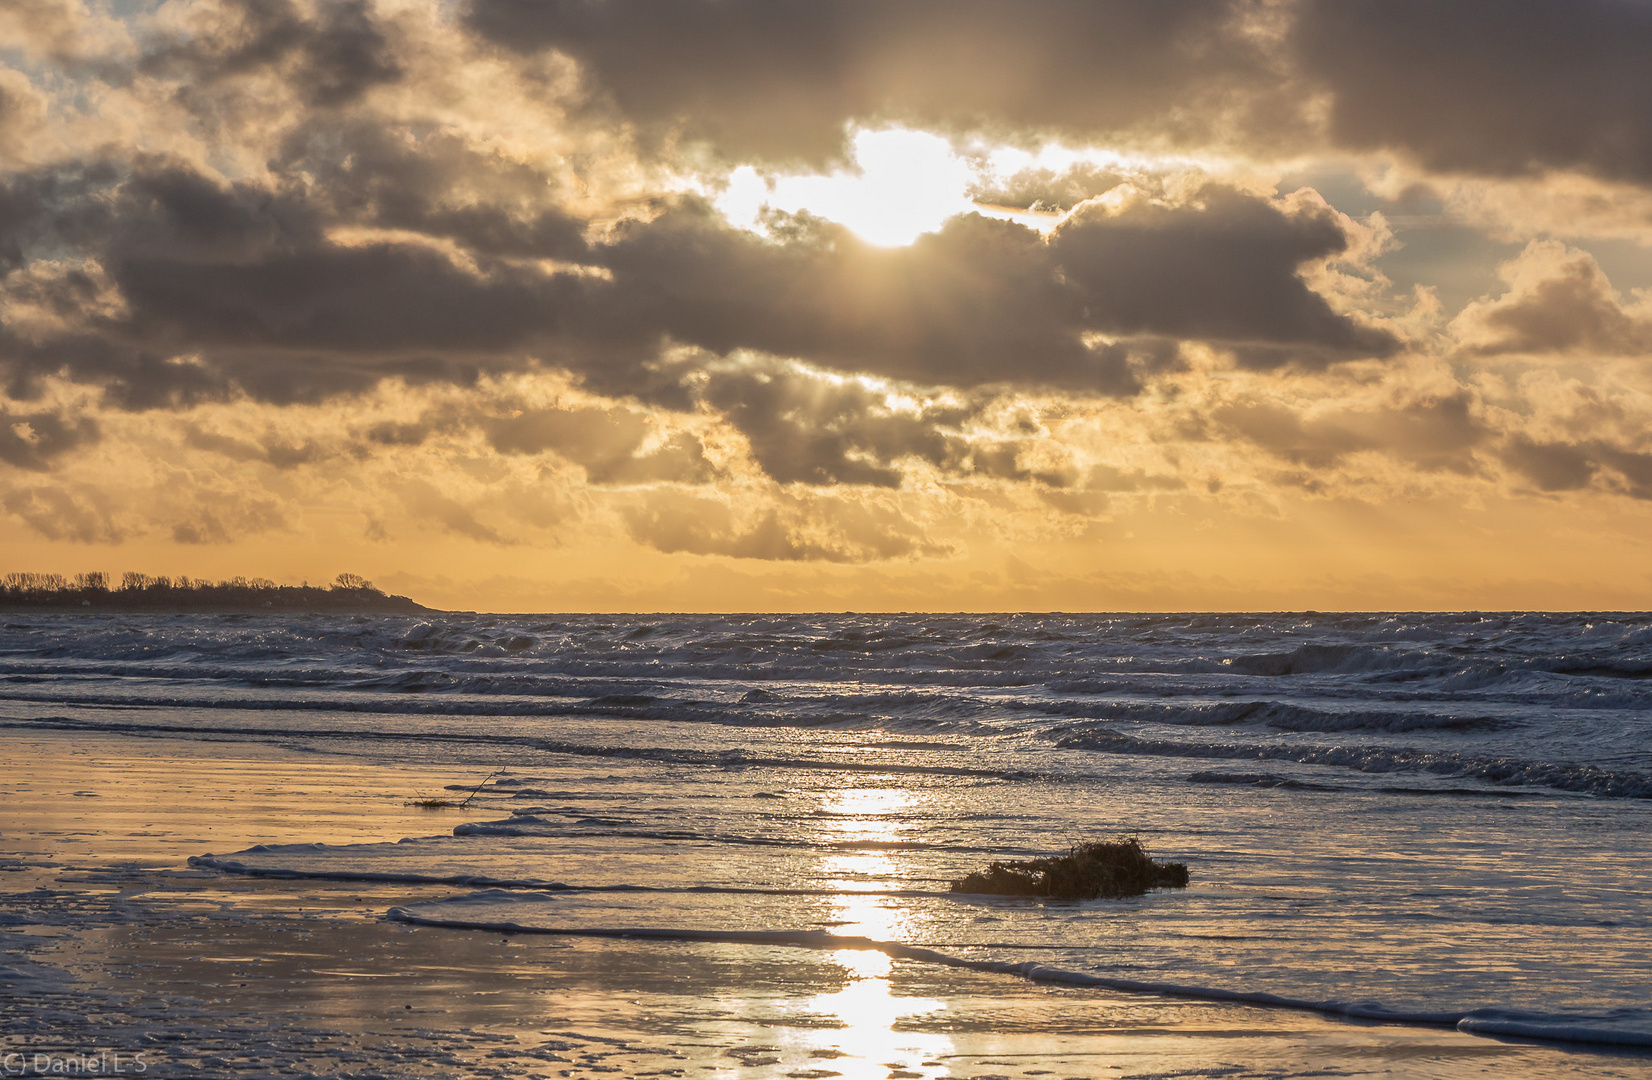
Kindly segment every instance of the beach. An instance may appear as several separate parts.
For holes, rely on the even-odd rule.
[[[1269,782],[1214,756],[1241,723],[1199,758],[1055,746],[1076,736],[1067,717],[1036,744],[930,692],[898,691],[913,716],[842,709],[844,694],[867,698],[880,668],[855,657],[814,678],[840,700],[798,706],[802,691],[758,653],[805,631],[742,628],[748,678],[726,693],[760,700],[769,722],[711,722],[709,666],[679,643],[625,658],[645,672],[616,687],[612,653],[549,645],[551,622],[312,620],[263,624],[194,616],[179,622],[41,623],[10,638],[3,799],[4,1030],[14,1076],[90,1065],[151,1075],[920,1077],[1640,1075],[1647,1065],[1635,988],[1645,986],[1644,799],[1477,778],[1473,769],[1363,772],[1270,736]],[[1051,849],[1076,832],[1141,834],[1151,850],[1189,862],[1192,886],[1125,900],[1067,904],[949,895],[946,880],[992,859]],[[498,683],[528,673],[586,684],[526,709]],[[949,686],[1018,666],[1017,695],[1040,661],[1021,652],[1012,663],[953,657]],[[1620,760],[1542,776],[1624,788],[1634,773]],[[640,626],[606,620],[580,630],[621,643]],[[961,649],[945,626],[900,648]],[[1414,743],[1423,712],[1390,703]],[[49,634],[79,641],[80,662],[52,651]],[[1532,840],[1565,838],[1567,859],[1548,859]],[[461,631],[474,646],[408,648]],[[362,649],[399,668],[365,671]],[[1058,651],[1095,634],[1069,626]]]

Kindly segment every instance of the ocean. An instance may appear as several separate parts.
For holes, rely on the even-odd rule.
[[[1195,615],[105,616],[9,615],[0,635],[0,731],[281,749],[313,759],[313,769],[416,766],[451,778],[420,795],[457,804],[428,814],[429,830],[367,843],[274,842],[220,850],[204,841],[186,862],[188,889],[244,878],[276,880],[298,893],[340,882],[418,887],[419,893],[371,914],[414,935],[544,935],[546,939],[622,941],[665,958],[678,949],[769,949],[777,956],[839,961],[851,981],[915,966],[933,986],[984,978],[1063,987],[1068,993],[1216,1002],[1562,1044],[1586,1056],[1652,1045],[1652,615],[1611,614],[1299,614]],[[976,868],[1126,835],[1190,869],[1191,885],[1124,899],[1070,902],[955,894],[948,883]]]

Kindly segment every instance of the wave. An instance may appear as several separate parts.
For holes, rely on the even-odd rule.
[[[1319,784],[1282,777],[1269,773],[1233,773],[1202,771],[1187,776],[1188,782],[1208,784],[1223,784],[1269,788],[1327,791],[1338,790],[1332,785]]]
[[[833,933],[823,929],[719,930],[650,926],[623,927],[559,926],[493,915],[497,909],[523,909],[537,915],[555,896],[487,891],[462,897],[389,908],[385,918],[406,924],[497,933],[526,933],[562,936],[667,940],[777,946],[824,951],[873,951],[897,959],[977,972],[1017,976],[1028,981],[1141,994],[1281,1008],[1393,1023],[1455,1027],[1466,1033],[1618,1046],[1652,1046],[1652,1017],[1642,1010],[1619,1010],[1602,1014],[1536,1013],[1485,1007],[1467,1010],[1398,1008],[1375,1000],[1312,999],[1261,991],[1112,977],[1033,963],[964,958],[934,948]],[[479,907],[489,914],[466,915],[469,907]]]
[[[948,776],[1014,781],[1038,779],[1041,774],[1027,770],[1010,770],[891,761],[780,757],[753,753],[743,748],[704,750],[651,746],[594,745],[525,735],[439,731],[386,731],[362,728],[273,728],[203,724],[144,723],[124,721],[55,717],[0,719],[0,728],[45,728],[115,732],[131,734],[216,735],[258,739],[387,741],[404,744],[410,741],[525,748],[551,754],[727,768],[766,768],[864,773]]]
[[[324,856],[351,847],[317,843],[259,845],[224,855],[208,853],[188,858],[187,866],[243,876],[283,880],[317,880],[396,884],[449,885],[488,889],[482,895],[494,897],[523,895],[509,890],[532,890],[543,893],[572,894],[641,893],[773,896],[778,897],[843,897],[843,888],[798,888],[713,885],[666,886],[625,883],[600,885],[570,883],[552,879],[524,877],[503,877],[483,874],[369,870],[362,868],[327,869],[258,861],[259,855],[275,859],[302,859],[308,856]],[[853,889],[852,896],[910,899],[956,899],[956,894],[920,889]]]
[[[845,840],[797,839],[775,836],[760,836],[687,830],[627,829],[626,823],[600,819],[578,818],[567,821],[553,821],[525,811],[499,821],[463,823],[452,829],[453,836],[500,837],[546,837],[597,836],[617,838],[684,841],[693,843],[802,849],[813,851],[920,851],[935,848],[932,840]],[[991,855],[1032,854],[1024,851],[996,846],[976,846],[948,844],[949,852]],[[599,832],[577,831],[581,826],[610,825]]]
[[[1405,748],[1256,743],[1202,743],[1138,737],[1117,732],[1093,730],[1071,735],[1059,729],[1049,734],[1057,747],[1115,754],[1234,760],[1274,760],[1351,769],[1363,773],[1418,772],[1447,777],[1478,780],[1493,784],[1542,787],[1597,796],[1621,798],[1652,798],[1652,776],[1637,772],[1614,770],[1592,765],[1526,761],[1512,758],[1484,758],[1448,751]]]
[[[444,884],[477,887],[533,889],[549,891],[568,891],[575,887],[559,881],[530,878],[505,878],[479,874],[438,874],[365,870],[349,868],[340,870],[305,869],[247,861],[243,856],[270,855],[286,856],[324,853],[333,846],[321,843],[308,844],[260,845],[229,855],[205,854],[191,857],[186,861],[191,868],[210,869],[245,876],[290,880],[324,880],[410,884]]]
[[[595,717],[733,727],[904,731],[992,735],[1007,718],[1023,724],[1045,718],[1101,719],[1182,726],[1260,726],[1289,731],[1496,732],[1523,725],[1507,716],[1433,711],[1404,700],[1386,708],[1332,708],[1274,699],[1168,701],[1082,696],[1076,698],[892,689],[882,692],[829,693],[817,687],[783,694],[765,688],[750,689],[734,700],[717,700],[713,688],[662,684],[604,683],[533,676],[460,676],[436,670],[413,669],[322,688],[306,678],[264,681],[255,689],[310,692],[238,695],[217,689],[181,694],[171,689],[122,686],[116,691],[69,682],[47,691],[19,690],[0,694],[0,700],[89,708],[187,708],[261,712],[318,712],[422,716]]]
[[[1308,732],[1368,731],[1395,732],[1422,731],[1493,732],[1519,726],[1521,722],[1505,717],[1433,712],[1404,707],[1385,709],[1330,709],[1277,700],[1254,700],[1175,702],[1128,700],[1089,701],[1077,700],[1029,703],[1026,707],[1066,718],[1101,719],[1195,727],[1261,726],[1282,730]]]

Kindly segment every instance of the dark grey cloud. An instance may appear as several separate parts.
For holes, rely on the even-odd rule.
[[[372,356],[470,350],[484,354],[520,346],[531,329],[546,327],[550,296],[559,279],[502,270],[493,277],[467,272],[436,248],[415,243],[339,244],[326,238],[327,225],[342,223],[329,206],[300,189],[272,189],[249,183],[222,185],[183,166],[143,162],[122,189],[113,220],[99,224],[109,235],[103,263],[133,311],[119,330],[147,341],[164,342],[179,350],[224,347],[312,350]]]
[[[266,257],[321,245],[328,220],[323,208],[303,192],[246,182],[225,185],[181,163],[148,157],[138,159],[128,179],[118,189],[118,201],[101,216],[102,205],[86,208],[84,220],[74,223],[82,230],[108,234],[108,249],[114,259],[176,257],[204,264],[245,264]]]
[[[0,461],[17,468],[34,471],[47,471],[56,457],[82,446],[98,442],[100,432],[97,422],[87,417],[72,417],[58,411],[14,412],[0,406]]]
[[[194,425],[186,425],[184,429],[184,443],[190,447],[217,453],[236,461],[258,461],[267,463],[279,469],[289,469],[323,460],[333,455],[327,449],[312,441],[297,442],[277,436],[267,436],[261,440],[249,440],[206,430]]]
[[[1515,287],[1502,297],[1475,303],[1466,310],[1460,322],[1473,352],[1484,355],[1512,353],[1544,354],[1583,351],[1602,356],[1652,353],[1652,318],[1625,309],[1604,272],[1591,256],[1579,251],[1557,252],[1552,244],[1548,251],[1555,256],[1539,273],[1516,273]],[[1528,256],[1545,257],[1540,249],[1528,249]]]
[[[1300,0],[1289,36],[1291,59],[1317,87],[1329,93],[1330,137],[1347,148],[1403,150],[1435,169],[1514,175],[1554,168],[1583,170],[1614,179],[1652,182],[1652,5],[1632,0]]]
[[[482,355],[523,349],[536,333],[553,330],[557,311],[578,294],[577,279],[503,272],[492,278],[470,274],[439,252],[416,244],[376,243],[357,247],[336,245],[275,253],[255,263],[232,263],[129,254],[109,268],[135,313],[125,328],[176,348],[259,347],[349,354],[371,360],[428,351]]]
[[[1599,467],[1585,448],[1576,445],[1553,442],[1538,442],[1525,437],[1515,437],[1510,440],[1502,453],[1502,460],[1544,492],[1577,490],[1588,486]]]
[[[203,89],[226,79],[274,70],[310,105],[324,107],[351,103],[373,86],[397,81],[403,70],[366,0],[322,0],[311,18],[289,0],[222,0],[213,10],[198,16],[189,34],[152,45],[138,67],[146,74],[181,79],[185,97],[201,98]]]
[[[1652,174],[1652,9],[1642,0],[1292,0],[1275,5],[1219,0],[1022,0],[470,0],[466,22],[481,36],[518,53],[555,50],[576,60],[596,96],[647,133],[679,131],[737,158],[824,160],[840,152],[847,123],[903,122],[945,128],[1067,135],[1083,141],[1136,131],[1160,143],[1225,137],[1257,148],[1397,150],[1437,169],[1507,176],[1560,167],[1645,183]],[[1329,105],[1327,130],[1315,132],[1318,102]],[[1283,36],[1249,31],[1261,23],[1283,28]]]
[[[466,21],[477,33],[509,50],[556,50],[577,60],[595,91],[647,132],[678,128],[735,156],[824,160],[839,152],[847,120],[894,120],[945,127],[994,127],[1085,134],[1136,127],[1151,118],[1167,126],[1202,114],[1181,107],[1197,102],[1217,105],[1234,84],[1259,82],[1267,62],[1252,37],[1237,32],[1231,0],[1017,0],[645,0],[471,0]]]
[[[830,381],[782,368],[717,372],[703,391],[704,399],[747,437],[753,454],[766,473],[782,483],[900,485],[902,475],[894,463],[909,456],[937,464],[955,464],[963,452],[962,439],[941,429],[960,418],[932,408],[920,414],[890,411],[881,397],[859,383]]]
[[[1615,474],[1621,480],[1613,486],[1636,499],[1652,500],[1652,453],[1625,449],[1608,445],[1597,444],[1593,449],[1595,457],[1604,468]]]
[[[1297,272],[1305,263],[1343,253],[1349,240],[1333,212],[1325,209],[1287,213],[1271,201],[1215,185],[1201,191],[1196,202],[1175,207],[1141,202],[1119,213],[1082,207],[1054,233],[1049,247],[1065,278],[1083,292],[1090,326],[1103,330],[1196,339],[1231,345],[1250,366],[1271,367],[1290,362],[1311,366],[1357,356],[1388,356],[1401,344],[1390,332],[1361,324],[1338,312],[1304,283]]]
[[[804,360],[837,370],[870,373],[932,385],[970,386],[1005,381],[1086,386],[1099,392],[1130,392],[1135,383],[1128,369],[1088,349],[1082,341],[1082,299],[1058,280],[1045,243],[1032,229],[975,215],[961,216],[906,248],[873,248],[839,227],[804,218],[782,244],[730,227],[707,206],[686,202],[649,223],[627,227],[599,257],[615,276],[606,296],[608,325],[652,328],[676,341],[721,353],[745,348]]]
[[[329,227],[353,222],[335,206],[298,185],[223,184],[177,163],[142,159],[125,179],[52,213],[57,240],[77,242],[99,261],[125,303],[121,315],[82,317],[76,331],[45,342],[14,342],[1,354],[17,384],[55,372],[107,386],[115,403],[138,409],[224,396],[236,390],[280,404],[366,390],[384,377],[472,382],[483,365],[521,367],[526,347],[554,333],[560,308],[585,305],[578,275],[555,275],[478,256],[486,265],[464,268],[435,246],[414,242],[340,243],[328,237]],[[41,287],[59,294],[40,298],[66,313],[88,307],[90,280],[72,274]]]
[[[1642,500],[1652,500],[1652,453],[1629,449],[1599,439],[1583,439],[1575,442],[1543,440],[1517,435],[1507,440],[1500,453],[1503,463],[1541,491],[1552,493],[1580,490],[1595,485]]]
[[[1472,399],[1465,391],[1449,395],[1424,398],[1404,404],[1369,410],[1339,410],[1309,420],[1282,404],[1263,402],[1238,402],[1217,408],[1210,417],[1224,434],[1237,434],[1291,464],[1315,470],[1331,467],[1347,455],[1361,451],[1378,451],[1431,471],[1474,472],[1473,451],[1491,436],[1486,426],[1472,413]]]
[[[451,240],[464,249],[484,255],[580,261],[589,251],[583,234],[587,224],[546,200],[561,189],[560,179],[531,164],[477,147],[445,130],[414,131],[355,121],[343,124],[317,122],[301,126],[285,139],[278,165],[284,175],[305,178],[313,197],[325,199],[332,217],[357,224],[410,231]]]
[[[714,370],[698,390],[701,399],[747,437],[755,461],[778,482],[815,485],[858,484],[885,487],[900,487],[906,462],[921,461],[953,477],[994,477],[1061,487],[1075,482],[1068,472],[1025,465],[1033,439],[1012,437],[986,438],[965,431],[967,424],[978,419],[989,398],[962,404],[930,402],[918,408],[890,406],[885,394],[856,381],[837,380],[783,365],[752,365]]]
[[[489,419],[483,423],[490,444],[500,453],[535,454],[551,450],[584,467],[590,482],[602,484],[666,481],[694,484],[707,482],[717,473],[699,440],[690,433],[678,432],[647,452],[641,450],[652,429],[645,417],[624,408],[526,409],[512,416]]]
[[[775,217],[772,238],[733,228],[703,202],[687,198],[588,243],[580,223],[541,201],[545,177],[503,161],[473,172],[463,145],[434,137],[421,146],[357,129],[326,158],[311,140],[292,143],[291,180],[225,183],[173,160],[139,158],[128,173],[57,183],[50,198],[20,186],[2,209],[9,236],[53,235],[95,257],[123,305],[98,315],[100,282],[76,270],[29,286],[76,329],[42,341],[0,338],[0,357],[15,395],[27,395],[52,373],[103,386],[111,402],[126,408],[168,407],[244,394],[278,404],[363,392],[384,378],[461,383],[543,362],[570,371],[597,392],[679,409],[708,404],[745,432],[761,464],[783,482],[897,484],[902,458],[925,460],[950,473],[1073,482],[1023,465],[1018,448],[987,449],[946,430],[947,416],[891,412],[860,384],[835,385],[736,358],[754,353],[932,387],[1054,387],[1124,397],[1180,362],[1179,340],[1207,340],[1254,364],[1309,366],[1394,351],[1394,338],[1335,312],[1299,278],[1299,269],[1347,248],[1338,218],[1212,185],[1185,207],[1141,202],[1113,212],[1083,208],[1049,240],[1018,224],[965,214],[906,248],[872,248],[842,228],[807,216]],[[541,443],[580,462],[600,482],[704,475],[704,457],[685,442],[654,458],[578,456],[554,440]],[[436,242],[336,237],[339,226],[364,226],[430,235]],[[561,255],[603,271],[546,274],[538,260]],[[465,183],[498,201],[461,203]],[[669,362],[665,350],[685,345],[701,351]]]
[[[47,376],[62,376],[74,382],[102,387],[107,400],[116,407],[133,410],[176,407],[231,397],[235,387],[223,372],[188,361],[173,358],[92,333],[75,332],[57,336],[43,342],[23,339],[0,327],[0,372],[7,397],[26,402],[40,396]]]
[[[721,353],[743,348],[924,384],[968,387],[996,383],[1057,386],[1125,396],[1139,390],[1141,374],[1174,362],[1174,349],[1162,339],[1193,338],[1225,344],[1262,367],[1294,362],[1310,368],[1344,358],[1391,355],[1400,345],[1392,335],[1334,312],[1297,274],[1304,264],[1343,252],[1349,241],[1329,211],[1285,212],[1270,201],[1214,185],[1202,193],[1202,205],[1167,208],[1145,203],[1114,213],[1081,211],[1048,242],[1024,226],[974,215],[960,216],[906,248],[875,249],[836,227],[802,218],[784,244],[731,228],[706,207],[685,202],[650,223],[631,226],[597,256],[613,273],[611,324],[653,328],[675,340]],[[1092,347],[1084,341],[1091,331],[1161,340],[1157,344]]]
[[[92,215],[89,203],[104,194],[119,174],[108,162],[94,160],[0,173],[0,279],[29,260],[31,250],[56,255],[62,253],[65,246],[79,243],[89,235],[80,223]]]
[[[23,185],[15,183],[0,183],[0,278],[24,264],[23,230],[38,217],[39,207],[34,195]]]
[[[28,284],[19,295],[61,315],[72,328],[51,338],[25,340],[0,328],[0,367],[14,396],[29,396],[41,377],[57,374],[106,387],[112,403],[133,409],[177,405],[244,392],[279,404],[365,390],[384,378],[472,382],[483,367],[522,368],[531,345],[548,354],[564,347],[552,341],[563,309],[588,309],[590,282],[576,274],[551,275],[509,257],[544,258],[583,254],[582,224],[551,208],[524,215],[523,200],[501,206],[452,206],[455,190],[476,179],[452,159],[434,164],[414,151],[400,157],[365,158],[336,189],[314,184],[311,173],[278,183],[223,183],[179,162],[141,156],[123,171],[105,163],[73,172],[18,175],[0,190],[0,271],[22,264],[32,254],[61,255],[67,247],[97,261],[124,301],[120,314],[95,314],[98,284],[79,269]],[[343,243],[329,237],[329,229],[350,225],[402,229],[458,244],[475,261],[462,267],[440,246],[414,240]],[[360,140],[337,148],[348,159],[364,145]],[[293,165],[295,174],[316,163],[306,156]],[[446,176],[446,191],[431,175]]]

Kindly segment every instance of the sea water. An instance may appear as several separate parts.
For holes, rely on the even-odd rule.
[[[198,854],[191,863],[211,873],[444,884],[449,892],[384,913],[407,924],[650,940],[749,943],[889,956],[946,970],[1164,995],[1245,1002],[1600,1046],[1652,1046],[1652,618],[1641,614],[1266,614],[1262,615],[336,616],[11,615],[0,634],[0,725],[264,742],[368,760],[454,764],[461,824],[394,844],[279,844]],[[1155,856],[1188,864],[1191,886],[1122,900],[1065,902],[955,894],[948,885],[974,868],[1121,836],[1138,836]]]

